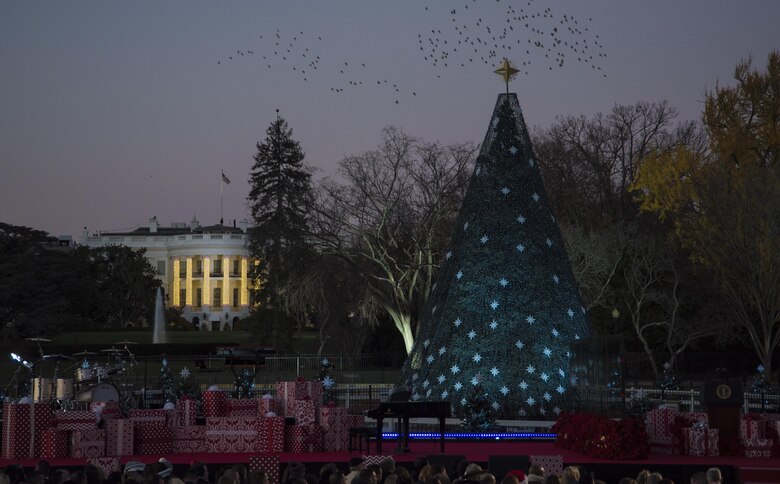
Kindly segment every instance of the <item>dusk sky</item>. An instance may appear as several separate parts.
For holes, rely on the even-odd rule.
[[[6,1],[0,4],[0,221],[78,237],[84,225],[91,231],[132,229],[156,215],[163,225],[198,218],[202,224],[219,223],[221,169],[233,181],[224,190],[225,221],[248,217],[246,197],[256,141],[263,139],[277,107],[289,123],[315,171],[315,179],[333,175],[341,158],[376,147],[384,126],[399,126],[412,135],[445,143],[483,140],[497,96],[505,88],[493,71],[502,56],[517,64],[531,62],[509,88],[518,95],[528,126],[548,127],[557,116],[603,113],[616,104],[666,100],[680,111],[680,120],[699,119],[706,89],[731,84],[734,64],[752,54],[755,66],[764,69],[768,52],[780,49],[780,0],[727,1],[719,0],[651,1],[615,0],[511,2],[507,0],[279,1]],[[558,28],[559,48],[547,53],[551,29]],[[555,50],[566,53],[563,68],[553,61]],[[479,43],[453,51],[467,37]],[[571,52],[570,45],[588,46],[583,54]],[[595,56],[592,62],[578,62],[576,56]],[[488,65],[480,60],[496,50]],[[532,46],[544,36],[545,48]],[[543,15],[516,21],[513,16]]]

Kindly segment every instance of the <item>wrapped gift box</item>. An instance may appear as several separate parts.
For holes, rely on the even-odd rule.
[[[96,458],[89,458],[87,461],[88,464],[93,465],[98,468],[102,469],[106,476],[107,476],[113,472],[121,471],[121,467],[120,462],[118,457],[100,457]]]
[[[171,427],[165,422],[143,422],[134,424],[134,438],[135,454],[141,455],[160,454],[164,454],[171,453],[173,439]]]
[[[766,436],[765,432],[766,428],[766,421],[759,416],[755,414],[742,415],[740,422],[740,439],[745,440],[764,439]]]
[[[531,455],[529,459],[530,464],[541,466],[545,471],[546,475],[550,475],[552,474],[559,475],[563,474],[563,459],[562,455]]]
[[[125,419],[110,419],[106,424],[107,437],[106,452],[106,456],[124,456],[133,455],[134,449],[134,428],[135,424],[131,420]]]
[[[61,430],[93,430],[97,428],[97,416],[92,410],[76,410],[72,411],[62,412],[59,411],[54,413],[55,417],[57,420],[57,428]]]
[[[202,393],[202,399],[203,413],[205,417],[222,417],[226,416],[227,410],[227,400],[228,400],[226,392],[219,390],[210,390]]]
[[[322,451],[322,429],[317,425],[292,425],[285,428],[285,452],[299,453],[314,452],[318,452]]]
[[[323,429],[323,450],[328,451],[342,451],[348,449],[349,439],[349,434],[347,409],[342,407],[327,406],[321,408],[319,412],[319,417],[320,424]]]
[[[645,424],[648,436],[655,436],[668,437],[672,435],[671,426],[678,413],[673,409],[667,408],[658,408],[647,412],[645,420]]]
[[[270,412],[277,413],[277,406],[275,401],[272,395],[266,393],[259,401],[259,406],[260,416],[264,416]]]
[[[347,415],[347,426],[349,430],[349,428],[366,426],[365,417],[361,415]]]
[[[697,428],[687,428],[683,429],[683,435],[685,447],[685,454],[693,456],[719,456],[719,433],[717,429],[711,429],[706,427],[702,428]]]
[[[104,457],[106,448],[106,430],[102,429],[93,429],[91,430],[75,430],[71,432],[70,445],[71,457],[76,458],[89,458]]]
[[[40,453],[42,431],[52,426],[53,422],[50,405],[46,403],[3,403],[2,453],[2,458],[9,459],[32,458]]]
[[[227,399],[227,409],[226,416],[231,417],[240,417],[257,418],[259,415],[259,401],[252,399]]]
[[[279,405],[279,413],[284,412],[284,416],[288,416],[293,417],[295,410],[295,401],[300,400],[309,399],[315,401],[315,408],[321,405],[323,398],[324,389],[321,381],[296,380],[291,382],[278,382],[276,390],[276,398]]]
[[[251,452],[256,451],[258,447],[258,418],[232,417],[212,417],[206,419],[206,439],[208,448],[208,452],[234,453]]]
[[[40,451],[39,456],[43,459],[50,459],[55,458],[68,457],[68,431],[60,430],[55,427],[51,427],[42,431],[40,437]]]
[[[173,427],[176,422],[177,417],[175,409],[170,410],[162,409],[130,409],[128,417],[136,426],[143,424],[150,423],[161,423]]]
[[[316,424],[317,409],[314,401],[310,399],[294,400],[294,411],[293,415],[295,419],[296,425],[304,425],[306,426]]]
[[[172,452],[177,453],[199,453],[208,451],[208,447],[206,439],[206,426],[194,426],[179,427],[173,428],[173,437]]]
[[[196,408],[197,402],[193,399],[186,397],[179,399],[176,405],[177,417],[178,415],[177,425],[184,427],[196,425]]]
[[[649,454],[660,455],[680,455],[680,443],[676,436],[648,436]]]
[[[771,457],[771,450],[774,443],[772,439],[761,439],[757,438],[755,439],[743,440],[744,454],[747,457]]]
[[[257,420],[258,439],[257,444],[258,446],[256,450],[262,453],[280,453],[284,451],[285,441],[285,417],[262,417]]]
[[[276,483],[280,482],[280,472],[279,457],[276,455],[252,455],[249,459],[249,471],[257,470],[261,470],[265,471],[269,478],[270,483]]]

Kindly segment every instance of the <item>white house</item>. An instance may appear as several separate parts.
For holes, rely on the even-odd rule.
[[[249,315],[249,261],[247,221],[243,219],[237,228],[221,225],[201,226],[195,217],[190,223],[174,223],[168,227],[160,226],[156,217],[152,217],[147,225],[127,232],[98,232],[90,235],[85,226],[81,243],[90,247],[100,247],[112,245],[122,245],[135,249],[146,248],[146,257],[157,270],[157,274],[168,297],[168,305],[182,309],[182,316],[203,329],[214,330],[231,328],[236,321]]]

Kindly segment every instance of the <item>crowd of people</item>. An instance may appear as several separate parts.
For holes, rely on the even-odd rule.
[[[204,463],[196,462],[182,472],[176,473],[171,462],[163,458],[156,462],[147,464],[136,461],[127,462],[123,469],[106,474],[102,468],[90,465],[72,472],[65,469],[51,469],[47,461],[40,461],[35,468],[26,471],[19,465],[10,465],[0,472],[0,484],[607,484],[582,467],[570,466],[565,468],[561,474],[549,473],[537,465],[532,465],[527,469],[513,469],[499,476],[475,463],[464,461],[458,462],[453,476],[443,463],[430,463],[424,458],[418,458],[411,467],[397,466],[392,459],[387,459],[378,464],[365,464],[363,458],[352,458],[346,467],[331,463],[321,466],[318,473],[308,472],[304,463],[293,461],[286,466],[279,482],[263,470],[250,470],[243,464],[221,466],[218,471],[213,471]],[[660,473],[643,470],[635,477],[626,477],[619,480],[617,484],[674,484],[673,480],[663,477]],[[690,477],[690,484],[722,484],[723,480],[719,468],[711,468],[705,472],[697,472]]]

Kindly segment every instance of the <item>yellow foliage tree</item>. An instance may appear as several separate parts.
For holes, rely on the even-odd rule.
[[[708,145],[704,151],[688,145],[664,152],[654,152],[644,160],[632,188],[640,200],[642,210],[654,212],[662,219],[670,221],[680,242],[690,251],[692,259],[715,276],[733,311],[733,319],[744,328],[762,365],[769,371],[773,353],[780,341],[780,54],[773,51],[769,56],[765,72],[753,70],[750,59],[740,62],[735,69],[735,85],[731,87],[716,87],[714,91],[707,92],[702,120],[708,137]]]

